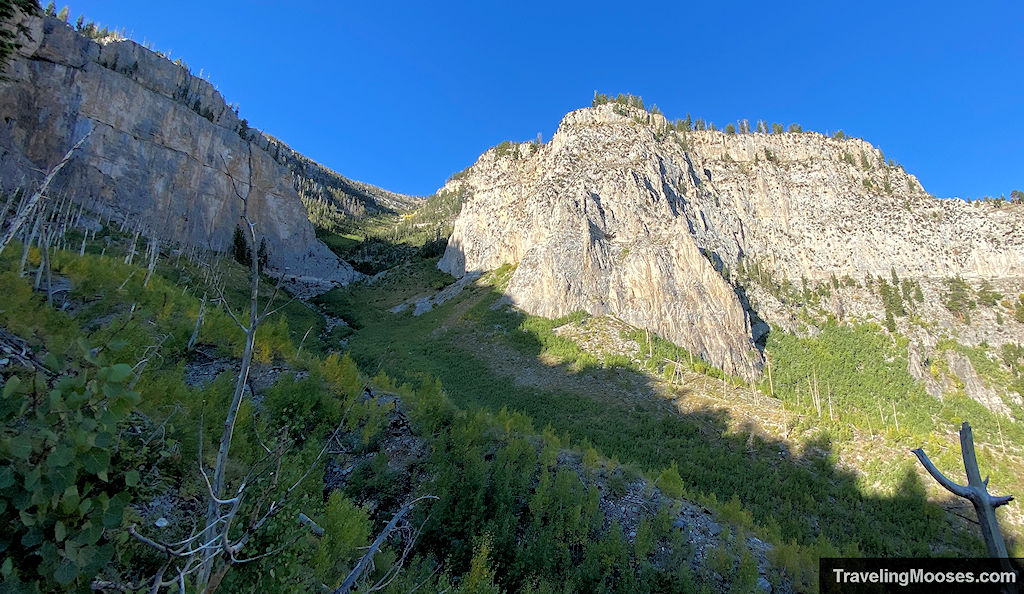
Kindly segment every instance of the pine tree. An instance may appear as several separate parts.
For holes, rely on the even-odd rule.
[[[725,130],[726,134],[733,135],[736,133],[736,128],[734,124],[730,123],[728,123],[725,128]]]
[[[235,260],[247,267],[251,266],[251,251],[242,229],[236,226],[232,240],[232,254]]]
[[[268,252],[265,240],[265,238],[261,238],[261,239],[257,254],[257,259],[261,270],[265,269],[267,264],[268,256]]]
[[[69,6],[65,5],[59,12],[56,17],[64,22],[67,23],[69,18]]]
[[[38,15],[40,10],[37,0],[1,0],[0,5],[0,73],[4,70],[10,56],[19,46],[16,40],[19,33],[28,36],[29,32],[26,26],[22,24],[14,25],[15,16],[20,12],[31,15]]]
[[[53,0],[51,0],[47,5],[45,9],[45,15],[51,17],[55,16],[56,14],[55,4]]]

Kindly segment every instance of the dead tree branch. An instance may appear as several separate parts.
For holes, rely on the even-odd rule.
[[[978,515],[983,538],[989,551],[989,555],[994,558],[1006,559],[1008,555],[1004,539],[999,528],[995,512],[996,508],[1013,500],[1013,496],[993,496],[987,492],[988,478],[981,478],[974,446],[972,430],[968,422],[964,422],[960,431],[961,450],[968,481],[967,486],[958,484],[948,478],[937,469],[921,448],[912,450],[928,473],[944,488],[957,496],[969,500],[973,505]]]
[[[389,535],[395,530],[401,520],[412,510],[416,503],[428,499],[438,500],[438,496],[426,495],[414,499],[402,506],[372,543],[366,552],[339,587],[335,590],[333,594],[348,594],[366,571],[372,566],[373,558]]]
[[[53,179],[64,167],[68,163],[75,152],[82,146],[92,133],[90,129],[78,142],[73,145],[60,162],[55,165],[46,176],[39,188],[29,199],[19,213],[15,215],[14,219],[0,241],[0,254],[4,249],[17,232],[34,209],[36,205],[48,188]]]

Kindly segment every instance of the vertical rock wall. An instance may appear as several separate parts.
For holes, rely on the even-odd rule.
[[[56,18],[27,19],[32,39],[26,42],[0,82],[0,103],[3,107],[3,120],[0,124],[0,183],[5,191],[33,185],[85,133],[92,130],[91,137],[51,186],[51,194],[64,195],[105,215],[139,220],[150,235],[216,250],[225,250],[240,219],[242,204],[234,190],[248,193],[250,150],[254,181],[248,210],[269,249],[271,267],[321,286],[351,281],[357,274],[317,239],[293,184],[293,175],[266,151],[267,139],[249,130],[208,82],[131,41],[108,38],[97,43],[81,35]]]

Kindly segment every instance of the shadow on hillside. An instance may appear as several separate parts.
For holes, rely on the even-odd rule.
[[[858,554],[868,556],[986,555],[974,528],[967,538],[940,506],[930,503],[910,452],[905,460],[891,460],[892,496],[866,491],[862,475],[836,465],[833,445],[825,431],[796,449],[747,422],[734,428],[729,408],[703,405],[684,412],[666,406],[653,379],[626,367],[573,361],[552,364],[542,355],[560,348],[552,334],[525,322],[530,318],[499,304],[503,294],[493,286],[473,285],[456,298],[421,316],[387,313],[387,309],[415,295],[432,292],[424,282],[434,261],[424,258],[413,265],[412,272],[391,272],[372,284],[358,284],[325,296],[321,303],[332,313],[358,323],[347,348],[363,370],[381,370],[397,380],[418,382],[430,376],[439,378],[449,398],[461,408],[480,407],[495,412],[505,408],[530,416],[536,429],[550,426],[557,434],[568,436],[574,448],[588,441],[603,455],[635,467],[655,477],[674,460],[688,492],[686,497],[716,506],[728,521],[761,527],[773,541],[813,546],[819,554]],[[974,510],[952,501],[942,504],[971,520]],[[689,388],[683,386],[680,392],[685,399]]]

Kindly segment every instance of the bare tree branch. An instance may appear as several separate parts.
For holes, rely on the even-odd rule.
[[[402,506],[372,543],[366,552],[339,587],[334,590],[334,594],[348,594],[362,576],[371,566],[373,558],[389,535],[393,532],[402,518],[412,510],[415,504],[423,500],[429,499],[438,500],[438,497],[431,495],[425,495],[411,501]]]
[[[40,199],[46,191],[53,179],[64,167],[70,160],[73,155],[85,142],[90,136],[93,130],[89,130],[79,141],[75,143],[62,159],[54,166],[46,176],[37,191],[33,194],[19,213],[15,215],[14,219],[8,229],[0,240],[0,254],[5,248],[31,213]]]
[[[927,457],[921,448],[912,450],[926,470],[941,486],[957,496],[967,499],[972,503],[978,516],[982,535],[991,557],[1002,559],[1002,565],[1005,570],[1011,569],[1007,560],[1008,552],[1000,530],[995,512],[996,508],[1013,500],[1013,496],[993,496],[987,491],[988,478],[982,480],[979,469],[973,439],[973,432],[968,422],[963,422],[960,432],[961,451],[968,480],[967,486],[957,484],[942,474]]]

